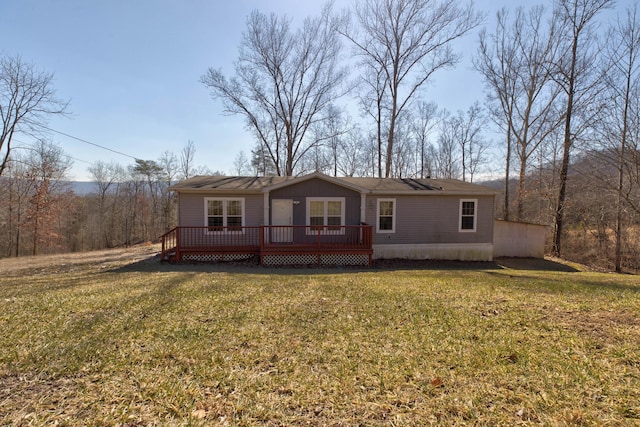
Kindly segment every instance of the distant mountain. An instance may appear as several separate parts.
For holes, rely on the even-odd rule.
[[[498,179],[483,181],[478,182],[474,182],[474,183],[496,189],[500,190],[504,190],[505,182],[504,178],[502,179]],[[517,183],[517,179],[510,179],[510,183]]]
[[[81,196],[87,195],[95,192],[98,190],[96,182],[72,181],[66,183],[68,183],[71,187],[74,193]]]

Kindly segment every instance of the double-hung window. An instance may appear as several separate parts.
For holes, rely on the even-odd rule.
[[[216,231],[214,232],[226,231],[241,232],[244,225],[244,199],[240,198],[205,198],[205,216],[206,226],[209,227],[209,231]]]
[[[343,228],[345,215],[345,198],[318,198],[312,197],[307,199],[307,230],[307,234],[315,234],[319,232],[322,234],[341,234],[345,232]]]
[[[475,232],[477,224],[477,199],[460,199],[460,207],[459,230],[461,232]]]
[[[376,233],[395,233],[396,217],[396,199],[377,199],[377,212]]]

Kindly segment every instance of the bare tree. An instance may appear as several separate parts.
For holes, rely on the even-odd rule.
[[[523,220],[526,177],[529,159],[560,123],[560,116],[554,108],[560,92],[559,86],[553,81],[550,65],[555,62],[559,47],[557,25],[553,19],[545,26],[545,9],[541,6],[535,6],[527,11],[522,8],[517,8],[513,19],[505,9],[498,11],[496,29],[494,34],[481,33],[478,55],[474,63],[476,67],[483,75],[486,83],[490,90],[489,97],[494,120],[506,134],[507,167],[505,185],[505,202],[504,213],[505,219],[509,218],[509,174],[511,153],[514,148],[519,160],[519,175],[517,197],[517,220]]]
[[[430,155],[435,161],[435,174],[437,178],[452,179],[457,179],[461,176],[460,169],[460,162],[457,137],[457,127],[455,122],[447,112],[443,112],[443,118],[440,124],[438,139],[438,144],[431,147],[431,151]]]
[[[19,133],[37,134],[43,130],[49,116],[64,114],[68,103],[58,99],[52,86],[53,74],[40,71],[32,64],[24,62],[19,56],[11,57],[0,56],[0,118],[2,122],[2,128],[0,134],[0,177],[9,163],[11,151],[11,146],[14,136]]]
[[[196,151],[194,142],[192,140],[188,140],[188,141],[185,145],[181,151],[180,156],[179,165],[180,175],[182,179],[188,179],[192,177],[194,173],[194,160]]]
[[[234,160],[234,173],[239,176],[246,175],[250,170],[250,163],[244,151],[242,149],[236,156]]]
[[[462,180],[473,182],[473,178],[479,166],[485,162],[484,155],[488,147],[488,145],[482,134],[483,130],[483,113],[481,105],[476,102],[465,112],[458,111],[457,115],[450,119],[456,141],[460,149],[460,156],[462,175]]]
[[[5,256],[14,256],[19,257],[22,253],[22,243],[23,237],[22,232],[27,211],[27,201],[32,193],[34,183],[28,179],[28,166],[27,157],[23,153],[15,151],[12,156],[6,167],[5,176],[1,177],[2,183],[1,187],[2,200],[0,212],[3,214],[2,222],[4,226],[6,247]]]
[[[384,88],[387,99],[388,118],[385,164],[385,178],[391,174],[395,139],[396,123],[411,99],[431,78],[436,71],[454,66],[461,58],[451,50],[451,42],[465,35],[482,21],[482,16],[473,11],[472,5],[463,8],[454,0],[367,0],[356,4],[355,13],[360,31],[343,30],[344,35],[352,42],[361,58],[361,66],[369,70],[369,75],[376,75],[376,95],[380,95],[380,82],[386,84]]]
[[[422,101],[418,103],[414,113],[411,127],[413,137],[415,141],[415,148],[417,161],[416,175],[420,178],[430,177],[433,173],[432,166],[433,159],[430,159],[428,155],[429,146],[433,131],[438,123],[438,119],[437,104],[430,102]]]
[[[413,143],[412,130],[412,109],[405,109],[403,114],[399,116],[396,122],[396,128],[395,137],[396,143],[394,144],[392,168],[390,175],[399,178],[415,177],[415,170],[414,166],[416,161],[417,154]]]
[[[95,246],[99,248],[104,247],[113,247],[113,233],[115,217],[112,211],[108,216],[107,197],[112,191],[123,180],[125,172],[121,165],[114,162],[108,163],[101,161],[97,161],[88,168],[91,178],[95,182],[98,189],[98,229],[99,239],[103,242]],[[112,209],[115,204],[115,199],[112,203]]]
[[[517,83],[519,72],[516,65],[516,45],[506,25],[506,19],[501,18],[507,14],[506,9],[501,9],[497,14],[497,23],[495,33],[490,35],[483,29],[480,33],[478,55],[474,60],[474,66],[482,75],[489,89],[487,94],[490,116],[494,122],[505,134],[505,152],[506,156],[504,202],[503,209],[503,219],[510,220],[510,177],[513,130],[512,120],[515,100],[520,93]]]
[[[342,176],[366,176],[366,171],[370,169],[366,160],[367,154],[366,140],[363,135],[361,129],[357,127],[351,127],[338,147],[338,154],[337,163],[338,173]]]
[[[270,176],[277,175],[277,169],[272,158],[269,155],[263,143],[258,141],[255,147],[251,152],[251,166],[253,169],[256,176]]]
[[[560,55],[557,65],[554,70],[557,81],[560,85],[566,97],[566,106],[563,110],[564,125],[563,149],[559,177],[559,188],[555,216],[555,226],[552,253],[558,257],[561,253],[561,247],[565,210],[568,172],[572,148],[576,139],[585,128],[583,125],[589,122],[583,118],[583,123],[574,123],[579,117],[574,113],[580,113],[582,108],[586,109],[588,104],[593,100],[594,88],[598,82],[602,82],[601,76],[593,76],[597,61],[597,52],[593,43],[595,36],[593,29],[595,17],[603,10],[613,5],[615,0],[555,0],[556,7],[555,11],[562,22],[562,33],[566,36],[564,54]]]
[[[66,209],[69,202],[68,196],[70,192],[64,179],[66,173],[71,166],[71,161],[63,152],[61,148],[45,140],[40,140],[34,145],[33,149],[29,151],[27,173],[27,178],[32,184],[33,192],[30,198],[30,202],[25,226],[30,230],[32,237],[32,255],[38,254],[41,245],[48,248],[56,245],[62,234],[57,226],[61,217],[66,214]]]
[[[358,87],[358,97],[362,111],[374,121],[375,125],[375,137],[377,156],[377,162],[372,166],[371,173],[375,176],[377,170],[377,177],[383,177],[383,171],[382,165],[384,156],[383,144],[384,136],[386,132],[385,119],[388,115],[386,112],[388,109],[385,103],[386,99],[385,95],[388,84],[387,76],[382,66],[376,63],[369,58],[363,58],[361,64],[363,69],[360,77],[361,81]]]
[[[615,244],[614,267],[617,272],[622,272],[622,244],[625,239],[623,223],[625,219],[624,212],[627,207],[634,209],[634,187],[629,171],[635,169],[633,163],[629,164],[629,160],[635,158],[633,146],[629,147],[630,141],[634,139],[633,132],[634,123],[633,116],[637,116],[640,112],[635,109],[640,89],[640,18],[637,4],[632,8],[628,8],[624,19],[619,19],[612,27],[607,39],[606,50],[608,58],[605,64],[607,89],[604,100],[608,107],[599,124],[601,148],[595,153],[600,164],[605,164],[603,173],[597,173],[601,168],[594,168],[599,182],[606,183],[612,181],[610,187],[615,193],[615,228]],[[616,179],[612,180],[607,179],[611,168],[616,171]]]
[[[315,166],[312,170],[321,171],[326,170],[327,173],[334,176],[338,176],[338,165],[340,153],[340,148],[344,143],[345,137],[352,127],[349,118],[343,110],[334,105],[331,105],[325,110],[326,118],[313,126],[314,145],[315,145],[313,162]]]
[[[169,190],[171,186],[176,180],[179,173],[179,169],[177,156],[173,153],[168,151],[163,151],[156,164],[161,167],[161,171],[158,176],[159,181],[158,186],[160,194],[162,217],[163,219],[161,232],[166,232],[176,225],[174,212],[176,197],[175,193]]]
[[[210,89],[212,97],[221,99],[227,113],[243,115],[247,123],[272,160],[278,175],[292,175],[297,163],[312,146],[308,141],[308,131],[313,124],[324,119],[323,111],[340,95],[339,89],[346,76],[346,69],[338,65],[341,43],[331,17],[331,6],[326,5],[320,17],[306,19],[302,28],[296,31],[291,29],[290,19],[273,15],[267,16],[257,11],[250,15],[240,48],[239,57],[235,64],[236,76],[228,80],[221,71],[211,68],[201,79],[202,83]]]
[[[131,174],[134,181],[139,185],[138,190],[144,192],[145,184],[148,191],[148,198],[151,202],[150,210],[147,206],[147,202],[143,207],[143,235],[144,239],[154,239],[166,230],[158,228],[158,219],[161,215],[161,185],[163,170],[157,161],[149,160],[136,159],[135,164],[131,168]]]

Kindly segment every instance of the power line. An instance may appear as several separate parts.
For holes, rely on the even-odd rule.
[[[44,128],[55,133],[59,134],[90,145],[109,151],[138,161],[138,158],[125,153],[97,144],[78,137],[73,136],[63,132],[55,130],[45,126],[41,126]]]
[[[65,153],[64,156],[74,160],[77,161],[92,165],[93,163],[88,161],[76,158]],[[16,146],[12,147],[12,150],[17,149],[21,149],[33,151],[37,151],[37,150],[31,147],[23,146]],[[13,138],[13,141],[23,144],[27,144],[27,142],[22,141],[15,138]]]

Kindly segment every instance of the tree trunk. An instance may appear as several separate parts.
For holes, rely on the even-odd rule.
[[[508,128],[507,139],[507,151],[506,158],[505,181],[505,190],[503,212],[503,216],[505,221],[509,221],[510,217],[509,207],[510,199],[509,193],[510,189],[510,183],[509,185],[510,175],[511,147],[511,129],[510,124]]]
[[[520,156],[520,168],[518,185],[517,198],[517,221],[523,221],[524,217],[524,203],[525,191],[526,169],[526,165],[527,161],[525,156]]]
[[[561,254],[562,233],[563,229],[564,211],[566,198],[566,189],[569,163],[571,146],[572,144],[570,130],[570,123],[573,95],[571,91],[569,95],[568,108],[566,116],[564,141],[563,146],[563,155],[559,177],[560,185],[558,196],[558,202],[556,207],[555,220],[555,229],[552,252],[556,256],[560,256]]]
[[[623,124],[619,162],[618,166],[619,171],[617,194],[616,221],[615,265],[615,271],[619,273],[622,272],[622,251],[623,229],[622,225],[623,217],[623,207],[624,199],[623,195],[624,183],[624,168],[626,145],[626,138],[628,127],[628,111],[630,99],[630,79],[628,77],[625,95],[625,104],[623,114]]]
[[[567,106],[565,116],[565,124],[563,146],[563,154],[560,172],[559,176],[560,184],[555,216],[555,228],[552,252],[556,256],[561,256],[561,249],[563,224],[565,209],[567,180],[571,148],[573,143],[571,135],[571,121],[573,109],[574,96],[576,63],[577,59],[578,36],[574,35],[573,43],[567,95]]]
[[[394,98],[392,101],[392,107],[390,124],[387,145],[385,164],[385,178],[389,178],[391,173],[392,162],[393,156],[393,150],[395,133],[395,129],[397,109],[397,101],[394,96]]]

